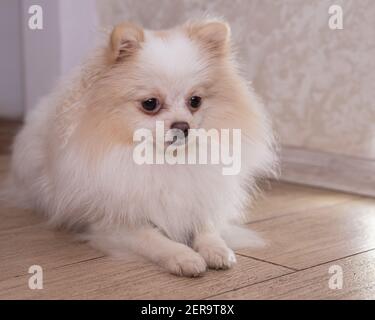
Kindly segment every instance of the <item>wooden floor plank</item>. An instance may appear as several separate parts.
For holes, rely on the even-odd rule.
[[[0,220],[1,218],[0,227],[0,232],[3,231],[16,228],[25,227],[42,223],[43,219],[35,214],[35,213],[29,210],[24,210],[7,206],[2,206],[0,203]]]
[[[375,199],[363,199],[344,203],[334,206],[315,209],[308,209],[302,212],[256,223],[248,224],[250,228],[261,233],[268,242],[268,246],[261,249],[248,249],[238,250],[242,254],[298,269],[303,269],[332,260],[358,253],[375,248]]]
[[[40,265],[48,269],[64,265],[78,262],[102,256],[101,253],[91,248],[86,244],[75,241],[72,236],[63,232],[50,230],[42,223],[34,225],[4,230],[0,232],[0,255],[1,259],[0,268],[0,280],[27,274],[30,266],[35,265]]]
[[[257,284],[212,297],[211,299],[375,299],[375,250],[371,251],[335,261],[291,274],[283,276]],[[339,283],[337,279],[332,277],[339,276],[341,271],[343,276],[342,288],[338,288]]]
[[[179,277],[169,274],[156,265],[142,261],[131,262],[127,263],[106,257],[53,269],[46,270],[43,275],[44,279],[44,288],[40,290],[29,290],[28,281],[30,275],[8,279],[0,282],[0,299],[202,299],[209,296],[262,281],[291,272],[290,270],[244,257],[238,257],[238,263],[233,269],[224,271],[210,271],[198,278],[187,278]]]
[[[253,208],[249,209],[247,222],[254,222],[264,220],[289,214],[303,211],[307,209],[322,208],[357,199],[361,199],[361,197],[344,193],[311,187],[287,183],[281,182],[273,181],[262,186],[263,192],[254,200]]]

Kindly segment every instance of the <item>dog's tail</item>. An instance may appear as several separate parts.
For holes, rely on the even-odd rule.
[[[267,244],[265,240],[256,232],[247,228],[237,225],[229,224],[222,227],[220,231],[221,236],[223,237],[229,247],[234,250],[244,248],[258,248],[265,247]]]

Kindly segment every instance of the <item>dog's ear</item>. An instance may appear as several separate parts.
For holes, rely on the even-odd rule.
[[[188,25],[188,33],[191,38],[197,40],[206,48],[213,54],[220,55],[227,52],[230,46],[230,37],[231,33],[229,25],[227,23],[219,21],[208,21],[204,22],[193,23]]]
[[[132,55],[140,48],[141,44],[144,40],[144,33],[142,28],[132,23],[124,22],[114,27],[110,39],[110,57],[113,62],[121,61]]]

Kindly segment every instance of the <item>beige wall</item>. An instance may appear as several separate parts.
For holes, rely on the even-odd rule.
[[[246,0],[212,0],[208,1],[190,0],[98,0],[99,18],[102,25],[107,26],[123,20],[131,20],[136,21],[149,28],[167,28],[191,18],[207,13],[224,17],[231,23],[235,41],[240,50],[240,56],[247,78],[253,81],[255,87],[264,100],[272,115],[276,131],[284,145],[370,158],[375,158],[375,1],[371,0]],[[344,10],[344,30],[329,30],[328,25],[328,7],[333,4],[341,4]]]

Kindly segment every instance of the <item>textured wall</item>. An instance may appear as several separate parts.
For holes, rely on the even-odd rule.
[[[222,16],[231,23],[234,38],[247,78],[253,82],[255,88],[262,97],[271,113],[276,130],[283,144],[363,157],[375,157],[375,1],[371,0],[238,0],[172,0],[114,0],[102,1],[98,0],[99,16],[102,25],[107,26],[126,19],[138,22],[148,28],[168,28],[187,19],[205,14]],[[344,10],[344,30],[332,30],[328,28],[328,7],[333,4],[341,4]]]

